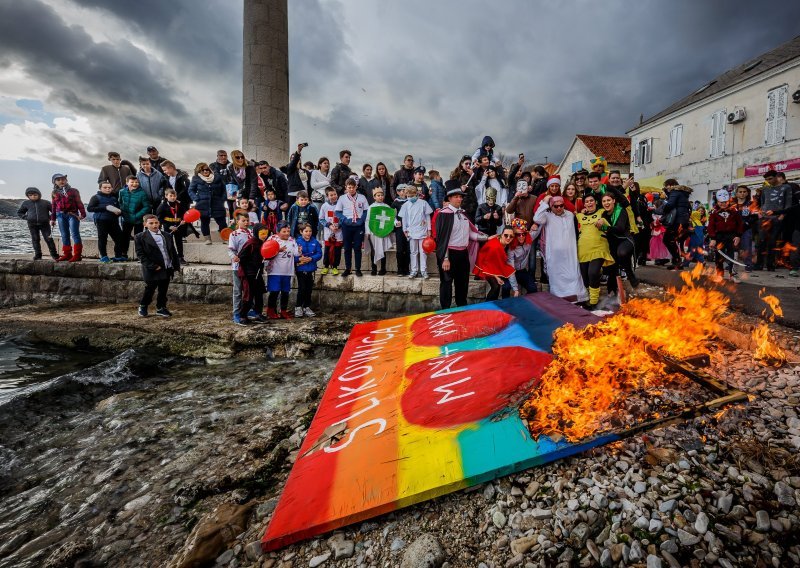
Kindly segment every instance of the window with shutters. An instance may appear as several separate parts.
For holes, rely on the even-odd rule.
[[[652,146],[653,138],[647,138],[640,141],[636,146],[636,165],[641,165],[651,163],[652,159]]]
[[[576,172],[582,168],[582,161],[576,161],[571,164],[571,171],[572,173]]]
[[[669,157],[674,157],[678,156],[682,154],[682,135],[683,125],[681,124],[673,126],[670,132],[669,145]]]
[[[773,145],[785,142],[788,89],[788,84],[768,91],[766,124],[765,135],[765,145]]]
[[[725,129],[727,121],[727,114],[725,109],[714,112],[711,116],[711,128],[710,151],[710,157],[714,158],[722,156],[725,154]]]

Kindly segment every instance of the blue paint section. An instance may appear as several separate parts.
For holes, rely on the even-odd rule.
[[[510,409],[510,414],[500,420],[485,419],[475,424],[473,428],[465,429],[457,438],[461,451],[462,466],[465,478],[472,485],[500,477],[504,475],[560,459],[620,439],[617,435],[610,434],[574,443],[564,441],[554,442],[544,435],[537,441],[533,440],[515,409]]]

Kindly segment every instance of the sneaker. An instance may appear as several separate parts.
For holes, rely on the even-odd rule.
[[[209,246],[213,244],[209,235],[204,238],[204,245],[209,245]]]
[[[350,276],[351,272],[351,270],[349,269],[345,269],[345,270],[342,274],[343,277],[347,277]]]
[[[427,272],[422,272],[421,277],[425,280],[429,279],[429,276]]]
[[[792,277],[796,277],[800,276],[800,272],[799,274],[798,270],[790,270],[788,274]]]
[[[107,264],[112,262],[111,259],[110,260],[108,256],[104,256],[99,259],[99,261],[100,263]]]
[[[141,317],[148,317],[148,307],[146,306],[140,305],[138,308],[138,315]]]
[[[128,260],[129,260],[127,256],[121,256],[119,257],[114,257],[111,259],[113,263],[114,262],[128,262]]]
[[[246,317],[242,318],[241,317],[234,321],[235,325],[246,327],[250,326],[251,324],[250,320]]]
[[[311,309],[307,307],[303,309],[305,317],[314,317],[316,316],[315,311],[314,313]]]
[[[170,311],[166,308],[159,308],[156,310],[156,314],[163,317],[171,317],[172,315]]]
[[[331,270],[331,274],[335,276],[340,274],[338,268],[334,268],[332,269]]]
[[[35,261],[40,260],[42,259],[42,255],[40,254],[36,255],[31,259]]]
[[[362,277],[363,275],[362,271],[360,269],[356,269],[355,271],[355,275],[358,277]]]
[[[268,320],[263,314],[259,314],[253,318],[249,318],[252,323],[259,324],[264,324],[268,322]]]
[[[411,272],[408,276],[409,279],[413,279],[417,277],[417,272]]]
[[[376,276],[377,274],[377,268],[372,268],[370,273],[372,276]]]
[[[383,276],[387,274],[387,271],[385,269],[381,269],[383,270],[378,271],[378,275],[381,276]]]
[[[254,318],[258,316],[259,314],[259,312],[258,312],[253,309],[252,309],[248,312],[247,317],[250,318]]]
[[[184,257],[180,257],[179,259],[180,265],[187,265],[189,264],[185,259]]]
[[[328,269],[327,267],[323,267],[320,272],[323,275],[327,275],[328,273]]]
[[[304,316],[304,310],[303,308],[299,306],[295,308],[294,313],[295,318],[300,318]]]

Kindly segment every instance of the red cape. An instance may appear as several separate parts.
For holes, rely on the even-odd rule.
[[[500,276],[504,278],[510,277],[515,271],[514,267],[509,264],[506,250],[504,246],[497,237],[492,237],[480,248],[475,266],[473,270],[473,274],[483,279],[494,276]]]

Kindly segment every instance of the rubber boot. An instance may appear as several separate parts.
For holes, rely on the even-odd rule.
[[[600,292],[600,288],[589,287],[589,303],[588,308],[591,310],[595,309],[599,302]]]
[[[72,256],[69,260],[69,262],[78,262],[82,260],[82,244],[73,244]]]
[[[281,316],[278,313],[275,308],[269,308],[268,306],[267,311],[267,318],[270,319],[280,319]]]
[[[62,255],[56,259],[57,262],[62,261],[67,261],[71,259],[72,257],[72,246],[62,245]]]

